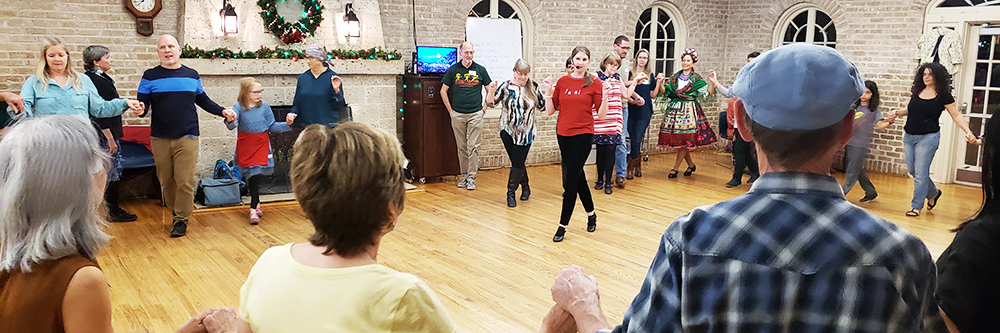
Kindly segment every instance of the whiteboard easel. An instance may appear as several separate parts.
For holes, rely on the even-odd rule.
[[[516,61],[522,57],[522,39],[521,22],[517,19],[503,19],[468,17],[466,24],[466,40],[473,44],[475,52],[474,61],[486,68],[491,80],[501,82],[511,79],[513,75],[512,69]]]

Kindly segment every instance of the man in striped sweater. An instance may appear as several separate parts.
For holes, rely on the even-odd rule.
[[[205,92],[198,72],[188,67],[181,65],[179,59],[181,51],[177,39],[170,35],[163,35],[158,39],[157,48],[160,65],[144,72],[137,91],[137,99],[146,104],[147,110],[141,116],[145,116],[151,109],[151,144],[164,202],[173,213],[171,237],[180,237],[186,234],[187,223],[192,214],[195,183],[195,169],[199,152],[199,134],[198,117],[195,104],[210,113],[230,119],[235,119],[236,114],[233,110],[224,108],[210,99]]]

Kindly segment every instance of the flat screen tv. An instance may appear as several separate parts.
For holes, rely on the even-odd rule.
[[[418,46],[416,53],[416,73],[423,75],[443,75],[457,60],[457,48],[453,47]]]

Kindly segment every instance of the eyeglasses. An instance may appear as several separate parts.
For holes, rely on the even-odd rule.
[[[254,91],[250,91],[250,93],[255,94],[260,94],[264,91],[262,90],[252,90]]]

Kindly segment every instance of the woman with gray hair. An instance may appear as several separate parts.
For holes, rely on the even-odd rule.
[[[108,222],[131,222],[136,220],[137,216],[122,209],[119,204],[120,192],[119,187],[122,168],[122,156],[119,150],[119,141],[123,135],[122,116],[105,117],[93,119],[100,129],[106,140],[108,150],[112,157],[112,165],[108,172],[108,182],[104,200],[108,203]],[[109,101],[120,98],[115,86],[115,82],[107,73],[113,65],[113,59],[108,48],[100,45],[91,45],[83,50],[83,60],[86,76],[90,78],[96,88],[98,93],[104,100]]]
[[[344,97],[341,80],[335,71],[330,69],[332,63],[324,47],[320,45],[313,45],[305,48],[306,58],[309,69],[298,77],[292,108],[286,118],[287,122],[297,128],[301,128],[313,124],[321,124],[334,127],[340,120],[340,116],[347,106]]]
[[[92,126],[85,118],[73,115],[54,115],[48,117],[27,119],[10,128],[0,140],[0,324],[0,332],[28,330],[39,332],[112,332],[110,294],[108,282],[96,262],[97,250],[111,238],[101,230],[104,223],[99,212],[110,158],[99,145],[97,136]]]

